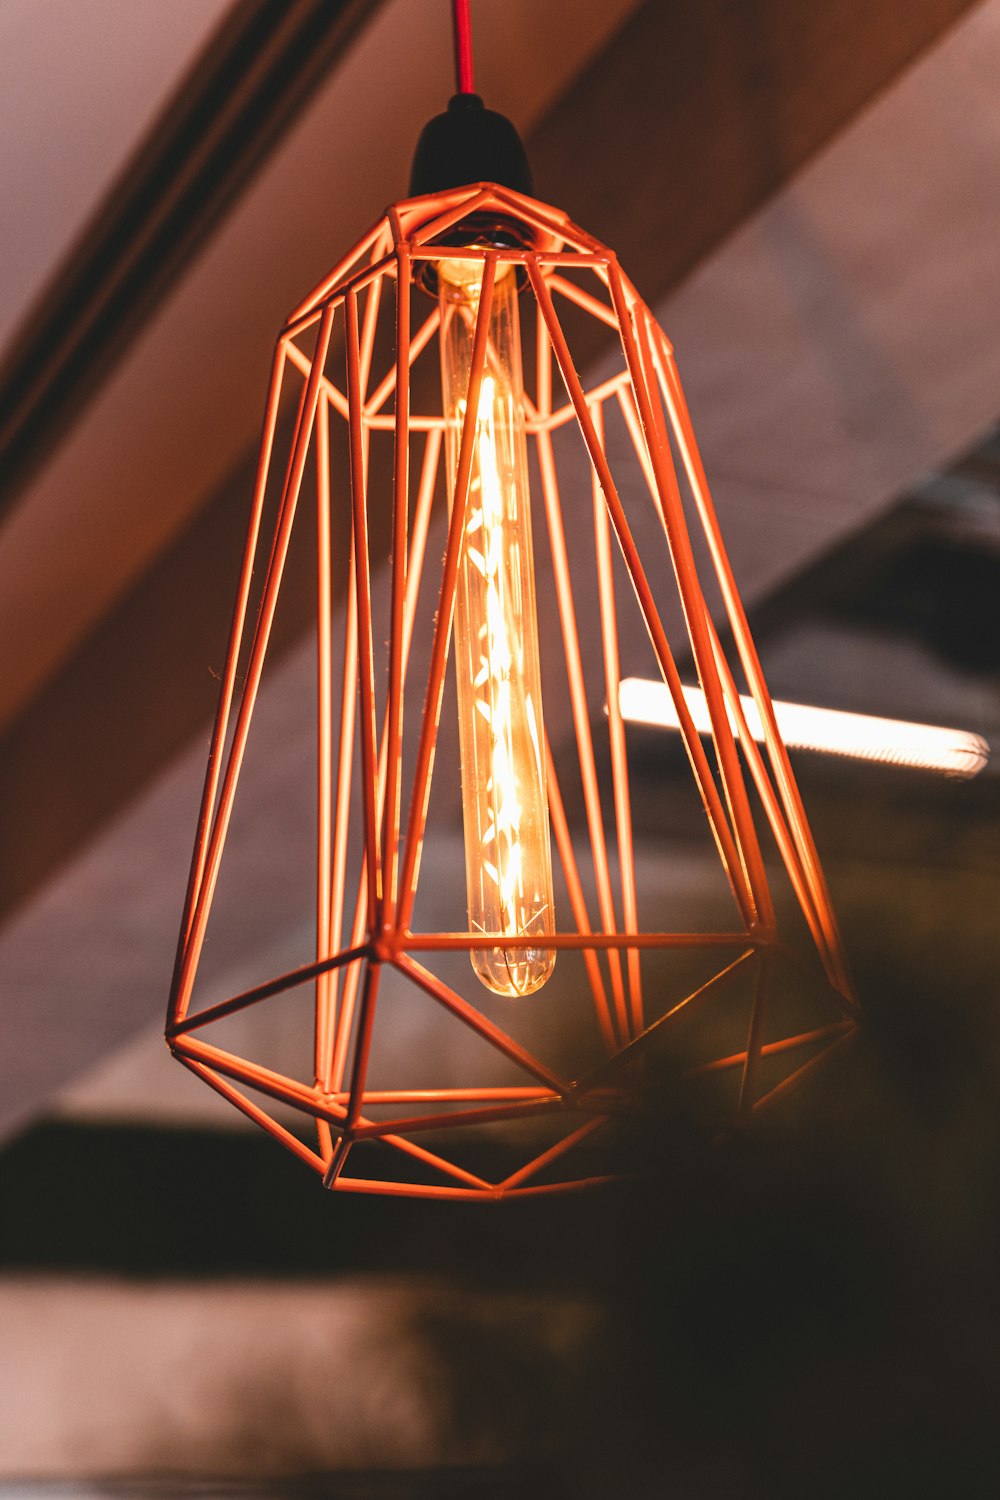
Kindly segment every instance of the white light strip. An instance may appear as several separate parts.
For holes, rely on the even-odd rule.
[[[939,772],[967,780],[983,770],[989,758],[989,745],[981,736],[965,731],[782,702],[773,701],[775,716],[783,741],[789,747]],[[623,718],[630,722],[671,729],[680,729],[674,704],[666,684],[634,677],[621,680],[618,699]],[[704,692],[688,685],[682,690],[698,734],[710,734],[710,720]],[[756,741],[763,743],[766,736],[753,698],[741,695],[740,700],[749,730]]]

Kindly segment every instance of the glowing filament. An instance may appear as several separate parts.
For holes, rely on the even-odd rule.
[[[497,279],[490,319],[487,367],[480,386],[454,624],[460,736],[469,928],[492,938],[541,938],[554,930],[551,866],[542,740],[542,717],[515,277],[510,274]],[[482,262],[441,262],[442,376],[448,427],[449,493],[453,495],[461,436],[466,415],[472,345],[478,309]],[[471,952],[473,967],[484,984],[500,995],[529,995],[551,974],[555,952],[533,943],[514,947],[492,946]]]

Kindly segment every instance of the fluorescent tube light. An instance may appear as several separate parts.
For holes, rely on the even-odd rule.
[[[989,757],[989,744],[980,736],[967,731],[776,701],[773,705],[778,728],[787,747],[938,772],[967,780],[984,769]],[[621,680],[619,691],[620,710],[625,721],[678,730],[678,716],[667,686],[660,682],[631,677]],[[700,735],[710,733],[710,719],[703,691],[688,685],[682,690],[694,724]],[[763,725],[752,697],[741,695],[740,700],[749,730],[757,742],[764,743]]]

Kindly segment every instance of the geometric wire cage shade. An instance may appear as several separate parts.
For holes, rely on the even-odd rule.
[[[491,183],[395,204],[290,318],[277,339],[255,489],[177,953],[166,1037],[176,1057],[339,1189],[479,1200],[577,1187],[603,1176],[602,1144],[681,1100],[724,1118],[748,1118],[853,1032],[858,1013],[831,902],[716,521],[670,344],[610,252],[553,208]],[[485,941],[471,926],[455,866],[454,674],[454,617],[468,511],[475,418],[490,365],[490,302],[503,275],[517,275],[527,350],[524,404],[534,528],[546,729],[541,735],[556,895],[545,946],[555,954],[552,993],[500,1000],[481,986],[468,959]],[[305,530],[314,553],[317,609],[314,742],[315,854],[300,876],[314,915],[310,949],[287,973],[262,973],[253,988],[199,1005],[195,989],[215,900],[236,871],[223,864],[291,544]],[[707,931],[673,930],[637,805],[618,688],[627,663],[642,654],[671,694],[726,917]],[[454,477],[445,481],[447,429],[438,376],[441,314],[419,285],[427,266],[461,256],[482,278]],[[280,1000],[302,1036],[298,1074],[223,1046],[227,1022]],[[588,385],[574,365],[573,341],[591,318],[615,333],[619,367]],[[814,954],[803,963],[779,933],[767,871],[782,873]],[[711,736],[699,738],[683,694],[677,661],[691,661],[710,713]],[[468,246],[487,215],[516,229],[509,245]],[[747,727],[739,693],[752,696],[765,731],[761,746]],[[515,954],[538,940],[515,931],[502,941]],[[279,416],[289,392],[297,405],[287,435]],[[400,1024],[414,1043],[393,1047],[385,1038]]]

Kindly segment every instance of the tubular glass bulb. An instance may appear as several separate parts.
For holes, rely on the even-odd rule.
[[[481,384],[454,622],[469,930],[494,938],[538,935],[538,945],[507,947],[500,943],[471,951],[472,966],[483,984],[500,996],[525,996],[540,988],[552,972],[556,953],[543,942],[555,930],[544,756],[538,637],[532,552],[516,279],[512,266],[498,267],[490,317],[486,366]],[[450,504],[453,500],[484,262],[449,258],[438,263],[443,387]]]

